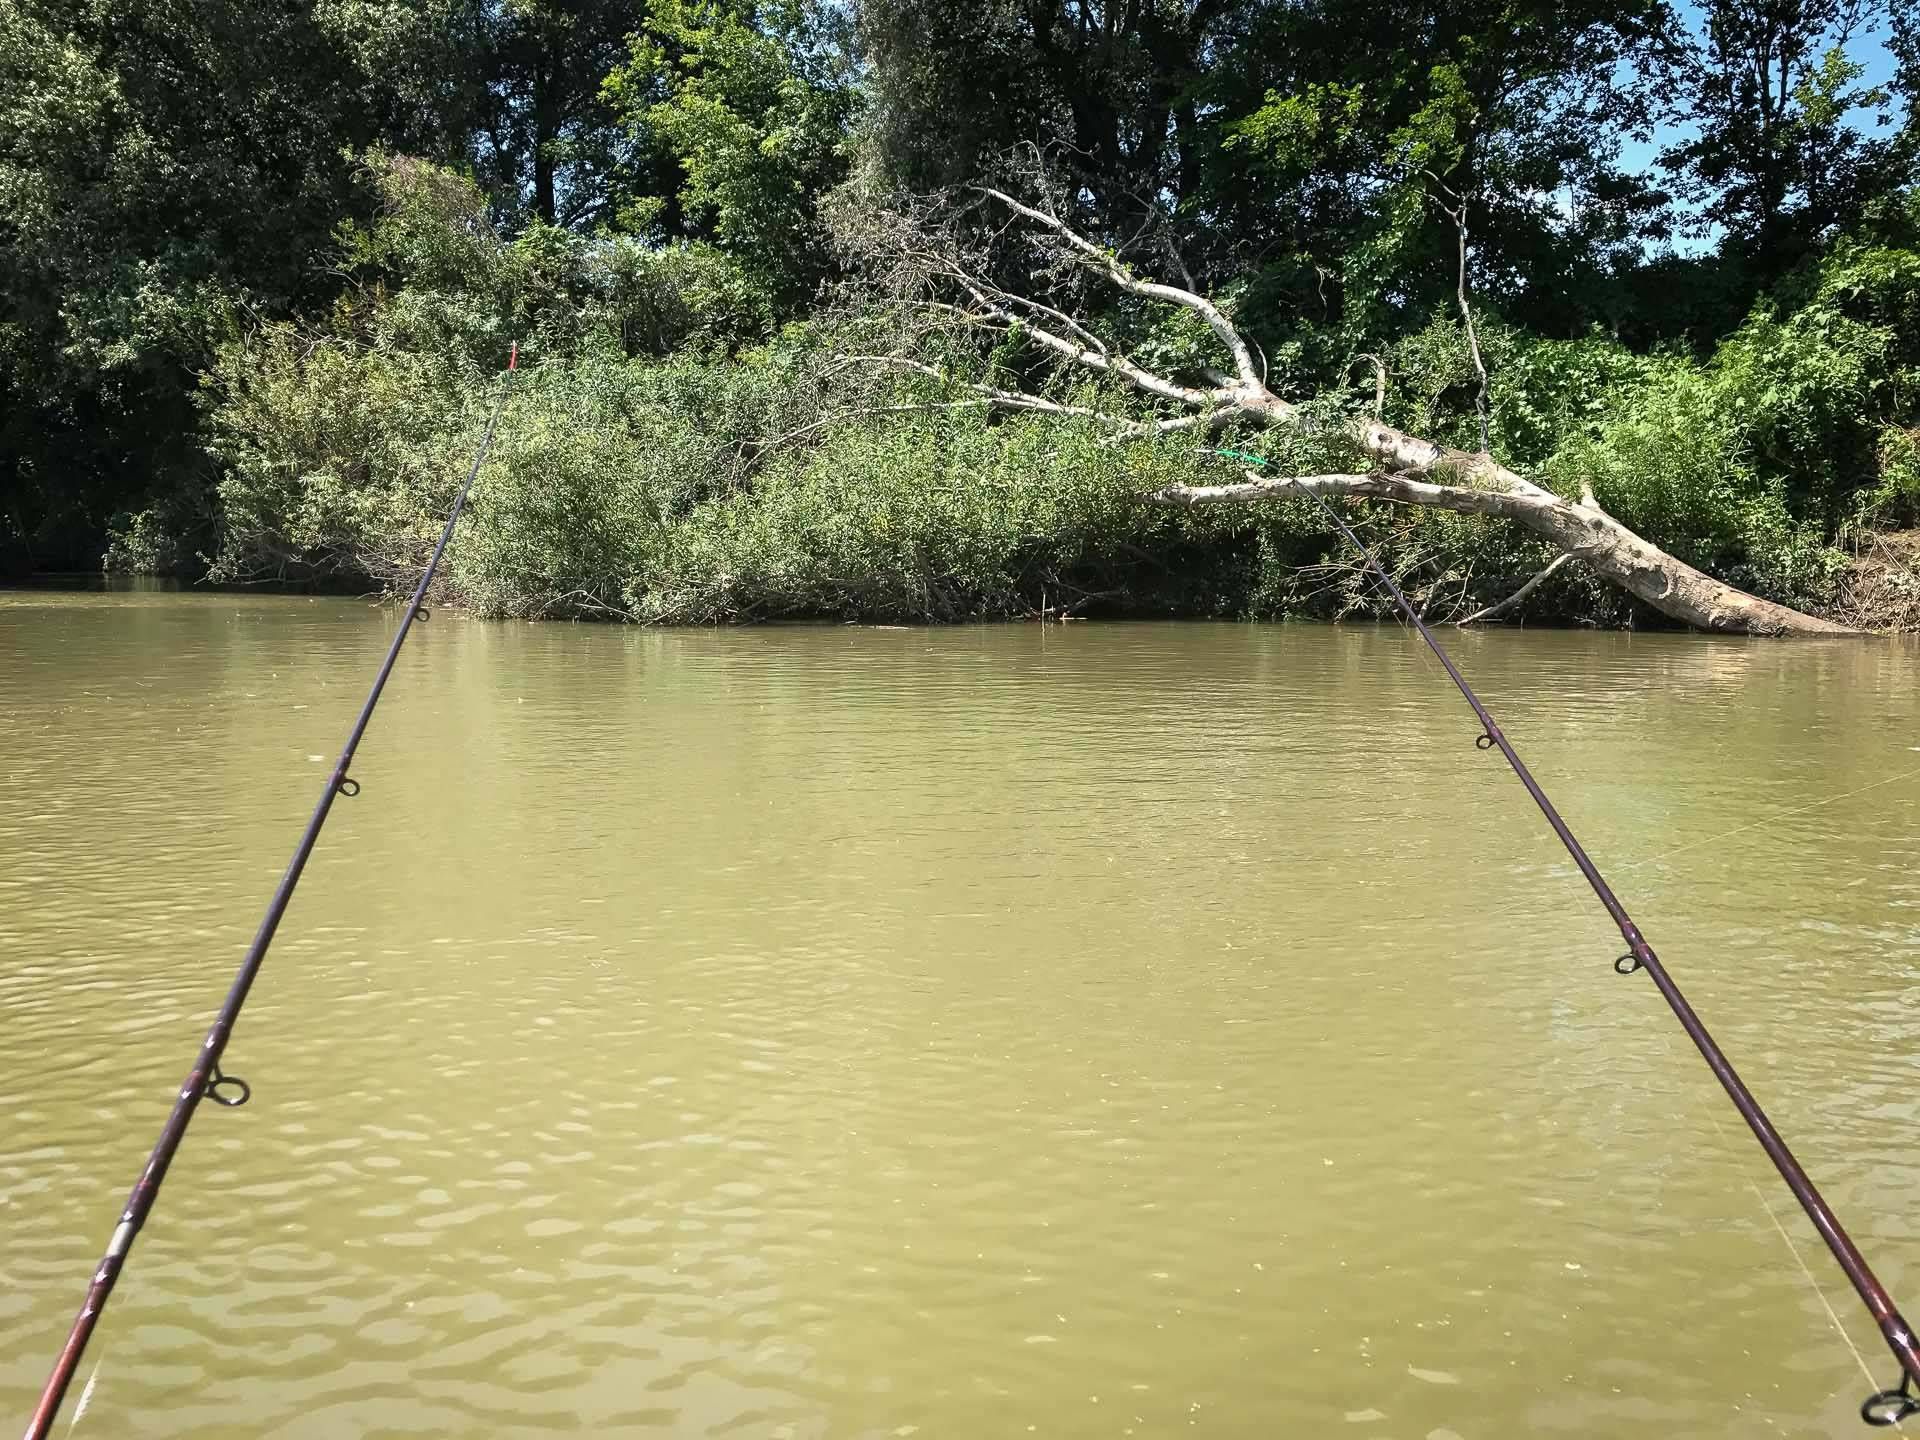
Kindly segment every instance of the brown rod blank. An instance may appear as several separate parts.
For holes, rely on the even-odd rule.
[[[1391,576],[1325,498],[1311,489],[1304,492],[1314,499],[1433,652],[1480,721],[1485,732],[1474,741],[1478,749],[1499,749],[1620,931],[1628,950],[1614,965],[1624,975],[1644,968],[1813,1224],[1873,1318],[1902,1372],[1899,1387],[1873,1393],[1861,1406],[1861,1416],[1871,1425],[1889,1426],[1920,1412],[1920,1342],[1818,1188],[1813,1183],[1614,893],[1488,711]],[[1261,457],[1222,452],[1235,458],[1265,462]]]
[[[453,502],[437,544],[404,613],[381,666],[221,1008],[176,1099],[162,1131],[131,1194],[25,1432],[25,1440],[46,1440],[90,1339],[140,1231],[156,1203],[162,1183],[202,1099],[229,1106],[244,1104],[251,1088],[237,1077],[223,1075],[218,1064],[337,795],[357,795],[360,786],[346,774],[413,623],[427,618],[424,599],[452,537],[470,489],[488,453],[518,361],[516,343],[475,458]]]

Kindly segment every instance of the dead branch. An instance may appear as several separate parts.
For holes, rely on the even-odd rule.
[[[1489,410],[1488,403],[1489,381],[1468,296],[1468,200],[1449,188],[1428,170],[1428,176],[1440,190],[1453,199],[1452,205],[1430,196],[1436,206],[1453,221],[1458,239],[1457,302],[1462,316],[1471,356],[1479,381],[1476,397],[1476,413],[1479,424],[1479,448],[1482,453],[1489,451]]]
[[[1239,504],[1277,497],[1319,495],[1331,498],[1344,496],[1389,499],[1407,503],[1524,521],[1539,507],[1537,501],[1504,492],[1434,484],[1405,473],[1370,472],[1286,477],[1267,477],[1250,474],[1243,482],[1209,486],[1176,485],[1154,493],[1149,497],[1162,503],[1192,506]]]
[[[1458,626],[1463,627],[1495,618],[1513,609],[1562,567],[1578,558],[1576,554],[1570,551],[1557,556],[1516,591],[1504,599],[1463,618],[1456,622]]]
[[[1854,633],[1838,625],[1738,590],[1667,554],[1611,517],[1586,495],[1572,503],[1499,463],[1488,453],[1487,376],[1466,287],[1467,204],[1457,197],[1451,210],[1459,236],[1460,268],[1457,295],[1479,379],[1480,450],[1469,452],[1434,443],[1384,423],[1385,367],[1376,362],[1375,416],[1348,421],[1339,436],[1370,465],[1364,472],[1278,478],[1254,476],[1235,484],[1169,487],[1150,497],[1162,504],[1244,504],[1299,493],[1372,498],[1511,520],[1590,564],[1595,572],[1672,618],[1706,630],[1795,635]],[[1155,437],[1191,430],[1209,432],[1238,421],[1259,428],[1303,425],[1302,410],[1269,389],[1249,338],[1240,334],[1222,310],[1196,290],[1139,279],[1113,254],[1072,229],[1056,215],[989,186],[970,191],[1004,210],[1010,221],[1037,227],[1071,266],[1127,294],[1183,309],[1200,317],[1233,361],[1231,374],[1209,375],[1205,387],[1189,385],[1123,355],[1057,306],[1011,293],[987,279],[991,265],[983,254],[971,260],[950,243],[930,239],[926,223],[899,217],[887,222],[898,242],[885,277],[902,299],[957,326],[1019,331],[1064,364],[1116,380],[1160,409],[1150,421],[1118,416],[977,383],[955,382],[933,367],[897,355],[863,357],[873,365],[914,371],[959,387],[990,407],[1085,419],[1107,426],[1117,438]]]
[[[1355,356],[1348,369],[1350,374],[1352,364],[1365,360],[1371,363],[1375,376],[1375,399],[1372,413],[1375,419],[1383,419],[1388,375],[1384,360],[1377,354],[1370,352],[1364,352]]]
[[[991,197],[1016,214],[1047,227],[1118,288],[1143,298],[1154,299],[1185,308],[1200,316],[1228,350],[1242,383],[1252,386],[1262,384],[1248,343],[1213,303],[1192,290],[1138,279],[1113,255],[1073,231],[1052,214],[1029,207],[1001,191],[987,187],[978,187],[977,192]]]

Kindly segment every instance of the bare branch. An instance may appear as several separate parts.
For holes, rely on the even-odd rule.
[[[1349,374],[1351,369],[1351,364],[1363,360],[1371,362],[1376,380],[1373,414],[1375,419],[1383,419],[1388,374],[1384,360],[1377,354],[1370,352],[1364,352],[1354,357],[1354,361],[1349,363]]]
[[[947,385],[957,385],[973,393],[979,399],[965,403],[969,405],[988,404],[1007,409],[1031,411],[1096,420],[1124,432],[1137,434],[1146,433],[1146,428],[1138,423],[1086,407],[1060,403],[1022,391],[1010,391],[974,382],[957,381],[935,367],[908,357],[855,355],[842,357],[846,360],[914,371]],[[928,410],[948,407],[941,401],[898,408]]]
[[[1504,599],[1467,616],[1456,622],[1461,627],[1496,618],[1514,608],[1562,567],[1580,557],[1576,552],[1568,551],[1557,556],[1515,592]]]
[[[1154,493],[1150,498],[1166,503],[1185,505],[1234,504],[1290,495],[1363,496],[1519,520],[1539,508],[1540,502],[1508,492],[1436,484],[1401,474],[1329,474],[1295,477],[1263,477],[1250,474],[1246,481],[1214,486],[1175,485]]]
[[[1437,199],[1433,203],[1455,223],[1458,240],[1457,302],[1462,315],[1471,355],[1480,382],[1475,400],[1479,426],[1479,450],[1484,454],[1489,452],[1488,372],[1485,365],[1468,296],[1468,225],[1469,201],[1463,196],[1458,196],[1428,171],[1435,184],[1456,200],[1452,207]]]
[[[1232,407],[1215,407],[1204,411],[1152,421],[1136,421],[1086,407],[1057,402],[1023,391],[1009,391],[974,382],[958,381],[933,366],[904,356],[849,355],[836,358],[842,361],[911,370],[950,386],[956,385],[972,392],[978,399],[946,405],[940,402],[852,411],[846,414],[955,408],[985,404],[1009,410],[1031,411],[1094,420],[1110,428],[1116,438],[1141,438],[1198,429],[1209,432],[1223,427],[1239,414]],[[834,416],[794,433],[801,434],[830,422]]]
[[[1020,317],[976,285],[963,280],[959,283],[972,295],[979,309],[971,312],[956,306],[939,307],[939,302],[928,303],[976,321],[986,317],[1006,326],[1019,323],[1023,333],[1041,346],[1084,368],[1115,376],[1140,392],[1187,406],[1201,407],[1235,399],[1236,390],[1201,390],[1177,384],[1148,370],[1127,358],[1109,353],[1103,345],[1098,352]]]
[[[988,195],[1010,210],[1053,231],[1091,266],[1117,287],[1132,294],[1180,306],[1200,316],[1228,350],[1241,381],[1248,386],[1264,387],[1249,345],[1215,304],[1191,290],[1137,279],[1111,255],[1050,214],[1020,202],[1004,192],[990,187],[976,187],[978,193]]]
[[[1107,345],[1094,333],[1065,313],[1027,297],[1016,295],[1009,292],[997,291],[1005,302],[1037,314],[1045,315],[1063,325],[1101,355],[1110,354]]]
[[[1048,317],[1081,339],[1094,351],[1103,356],[1109,353],[1107,344],[1098,336],[1068,314],[1025,296],[1012,293],[952,266],[948,266],[940,273],[960,286],[990,313],[1005,315],[1005,307],[1011,306]],[[941,306],[936,302],[923,302],[935,308],[947,308],[965,314],[959,307]],[[1014,317],[1006,315],[1009,324]]]

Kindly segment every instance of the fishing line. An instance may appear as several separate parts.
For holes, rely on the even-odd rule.
[[[1877,1384],[1869,1366],[1848,1332],[1798,1247],[1759,1185],[1750,1178],[1745,1181],[1760,1203],[1828,1318],[1833,1328],[1853,1357],[1869,1385]],[[1887,1422],[1896,1428],[1904,1428],[1905,1415],[1896,1413]],[[1715,1115],[1716,1125],[1724,1136],[1724,1131]]]
[[[1869,1365],[1835,1310],[1822,1287],[1761,1187],[1752,1177],[1748,1163],[1743,1158],[1735,1161],[1742,1171],[1742,1178],[1761,1206],[1828,1318],[1832,1326],[1870,1386],[1878,1385]],[[1718,1110],[1709,1108],[1707,1113],[1723,1146],[1732,1155],[1733,1149]],[[1663,1031],[1661,1037],[1664,1050],[1670,1058],[1674,1052],[1669,1036]],[[1889,1423],[1895,1428],[1904,1430],[1904,1415],[1895,1414]]]
[[[490,449],[517,365],[517,343],[513,348],[479,447],[453,502],[437,542],[344,745],[221,1008],[176,1099],[162,1132],[132,1191],[25,1432],[25,1440],[46,1440],[85,1350],[138,1235],[156,1203],[161,1186],[202,1099],[230,1108],[247,1103],[253,1091],[246,1080],[221,1072],[220,1061],[272,941],[336,798],[359,795],[361,786],[347,772],[412,626],[431,618],[424,601],[456,527],[471,488]]]
[[[1847,799],[1886,785],[1920,776],[1920,766],[1901,773],[1875,781],[1854,790],[1816,800],[1699,840],[1692,841],[1649,858],[1625,863],[1621,868],[1632,869],[1653,865],[1679,854],[1831,804]]]
[[[1766,1214],[1836,1332],[1870,1385],[1876,1384],[1870,1368],[1809,1265],[1762,1188],[1746,1173],[1745,1182]],[[1855,789],[1783,811],[1776,815],[1683,845],[1648,859],[1627,863],[1623,868],[1633,869],[1655,864],[1670,857],[1760,827],[1837,802],[1898,781],[1920,776],[1920,766]],[[1728,1141],[1727,1133],[1717,1111],[1707,1111],[1724,1146]],[[1894,1428],[1904,1430],[1904,1415],[1896,1414],[1890,1422]],[[1671,1040],[1663,1033],[1661,1038],[1668,1053],[1672,1054]],[[1738,1162],[1745,1173],[1749,1169],[1744,1160]]]
[[[1444,669],[1481,724],[1483,733],[1473,742],[1481,751],[1498,749],[1618,929],[1627,949],[1613,964],[1621,976],[1644,970],[1801,1206],[1873,1318],[1901,1371],[1899,1386],[1875,1392],[1863,1402],[1859,1414],[1869,1424],[1886,1426],[1920,1413],[1920,1341],[1819,1190],[1695,1011],[1616,895],[1485,706],[1395,581],[1318,489],[1300,486],[1362,560]],[[1264,465],[1270,463],[1263,457],[1222,449],[1217,455]]]

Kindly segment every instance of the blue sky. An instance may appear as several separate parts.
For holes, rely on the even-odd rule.
[[[1847,47],[1847,54],[1866,70],[1861,82],[1865,85],[1882,84],[1890,80],[1894,72],[1894,61],[1888,46],[1884,17],[1875,16],[1876,23],[1853,38]],[[1658,151],[1678,136],[1680,132],[1668,132],[1655,143],[1629,141],[1623,151],[1623,162],[1628,170],[1642,173],[1651,168]],[[1678,8],[1698,32],[1700,26],[1700,6],[1683,1]],[[1872,115],[1862,112],[1859,117],[1862,129],[1870,129]]]
[[[1846,47],[1847,55],[1863,67],[1862,85],[1884,84],[1892,78],[1895,66],[1883,17],[1876,15],[1874,23],[1855,35]],[[1645,173],[1653,169],[1659,151],[1687,134],[1683,128],[1664,131],[1652,142],[1630,140],[1622,147],[1622,166],[1632,173]],[[1698,254],[1711,249],[1718,241],[1718,234],[1676,235],[1669,243],[1675,251],[1685,254]],[[1699,5],[1683,0],[1679,7],[1697,33],[1701,26]],[[1873,113],[1866,111],[1856,111],[1859,128],[1873,131]]]

